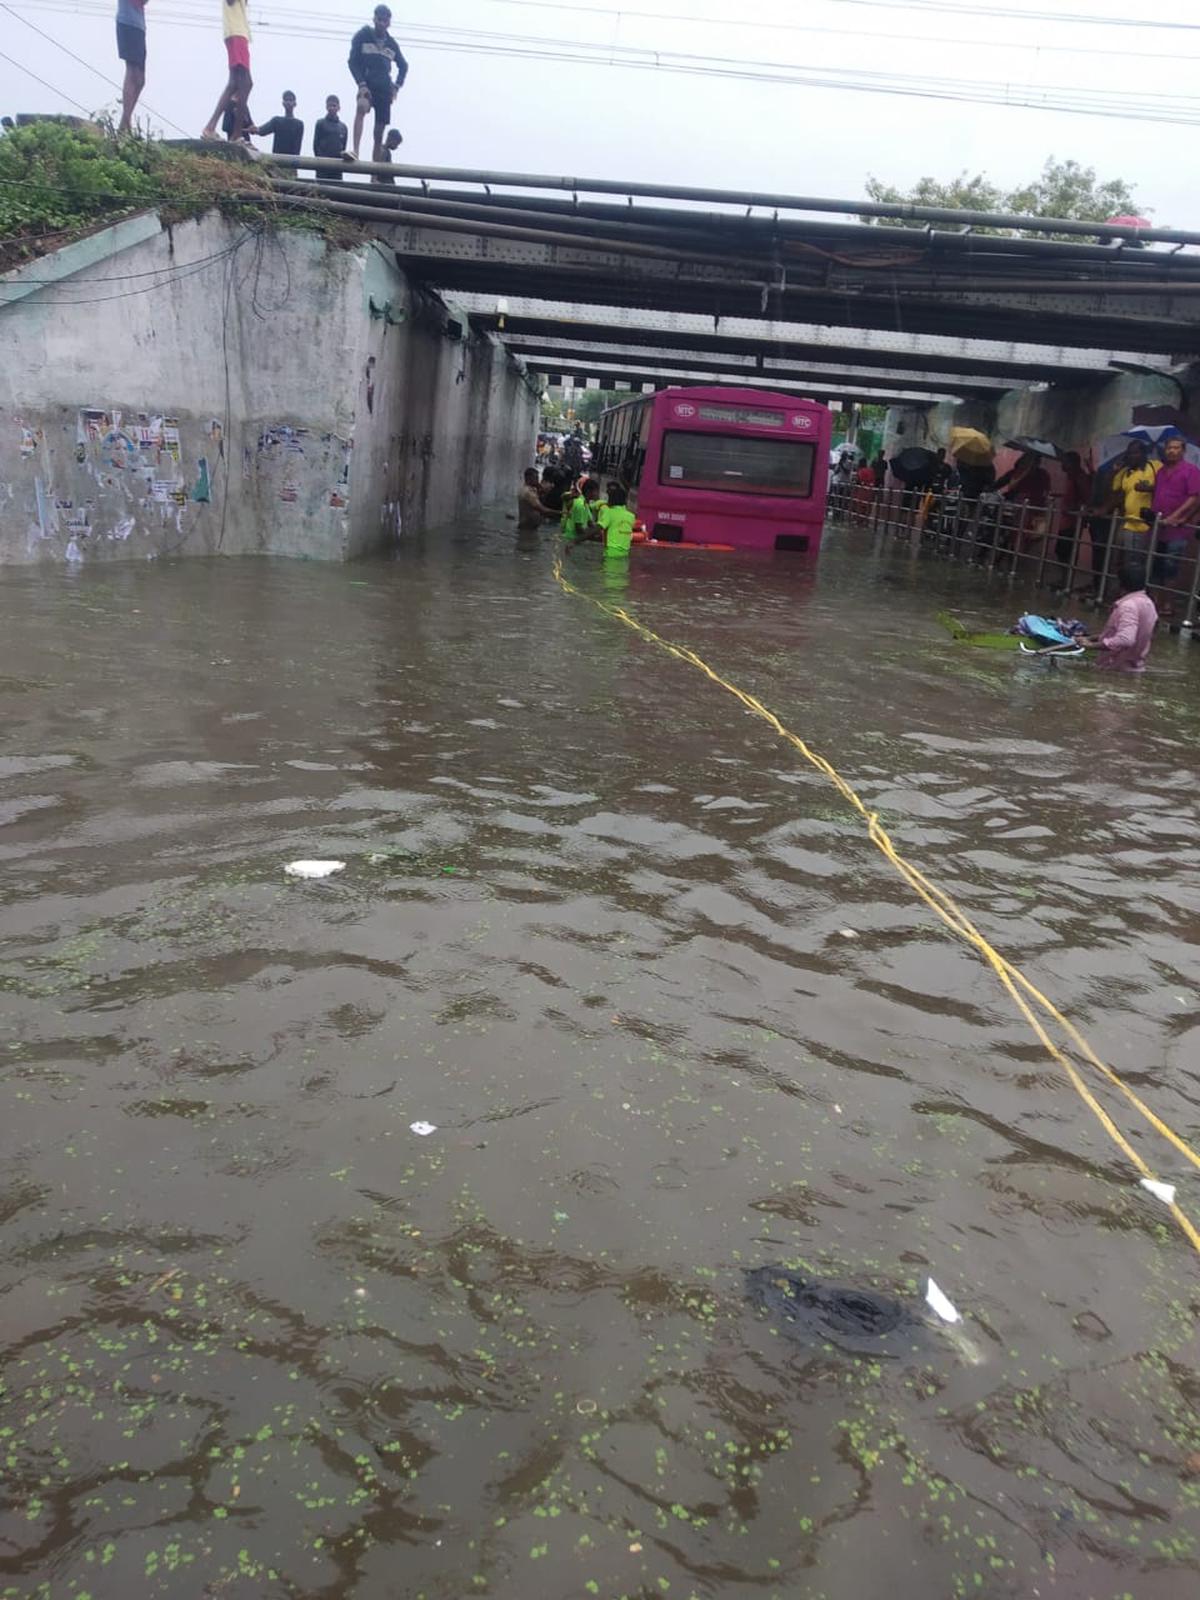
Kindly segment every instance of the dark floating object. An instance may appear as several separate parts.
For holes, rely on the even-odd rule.
[[[816,1344],[830,1343],[850,1350],[877,1353],[927,1328],[925,1320],[896,1299],[868,1290],[822,1283],[776,1267],[764,1266],[746,1272],[748,1294],[754,1304],[781,1320],[783,1332],[800,1342]]]

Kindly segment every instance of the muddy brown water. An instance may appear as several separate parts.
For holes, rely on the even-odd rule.
[[[936,926],[823,780],[721,691],[553,585],[547,548],[499,523],[431,538],[389,564],[344,568],[246,562],[5,573],[0,589],[3,1383],[0,1596],[61,1600],[139,1595],[554,1600],[582,1597],[1179,1599],[1200,1577],[1199,1261],[974,956]],[[946,603],[984,627],[1018,609],[1008,588],[854,539],[831,542],[817,572],[797,562],[642,556],[626,579],[577,556],[581,581],[707,657],[826,753],[882,813],[900,846],[944,885],[1184,1137],[1199,1142],[1200,649],[1164,638],[1141,681],[1021,663],[951,645],[933,619]],[[769,1263],[902,1297],[917,1312],[930,1274],[965,1315],[962,1327],[876,1359],[790,1336],[747,1298],[745,1271]],[[1200,1175],[1107,1091],[1102,1098],[1154,1169],[1200,1215]],[[310,856],[347,862],[328,882],[289,881],[285,863]]]

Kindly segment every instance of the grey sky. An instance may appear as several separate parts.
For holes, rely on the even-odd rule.
[[[1020,0],[1007,18],[965,15],[841,0],[624,0],[629,9],[667,15],[640,19],[589,0],[546,6],[497,0],[393,0],[394,30],[412,67],[395,116],[406,137],[401,159],[421,163],[652,179],[854,197],[861,194],[867,172],[905,186],[926,172],[940,177],[982,168],[1005,185],[1035,177],[1048,154],[1079,159],[1105,176],[1126,177],[1162,224],[1200,226],[1192,169],[1196,133],[1188,128],[1102,117],[680,75],[611,65],[491,58],[433,48],[419,30],[473,29],[546,41],[684,51],[695,56],[1032,85],[1144,93],[1150,103],[1164,81],[1180,94],[1190,93],[1188,58],[1200,64],[1200,31],[1174,31],[1018,20],[1022,8],[1128,18],[1130,9],[1116,0]],[[331,91],[350,107],[352,86],[344,60],[353,28],[369,18],[373,0],[251,0],[256,117],[274,113],[283,88],[294,88],[309,127]],[[199,132],[225,80],[219,0],[148,0],[149,56],[146,102],[190,132]],[[114,41],[115,0],[23,0],[4,21],[4,51],[73,100],[95,109],[114,98],[100,78],[23,25],[25,16],[112,79],[121,77]],[[7,62],[0,60],[0,103],[5,111],[72,109]],[[345,38],[290,38],[278,25],[339,29]],[[1152,0],[1148,16],[1187,21],[1194,12]],[[753,25],[803,24],[796,32]]]

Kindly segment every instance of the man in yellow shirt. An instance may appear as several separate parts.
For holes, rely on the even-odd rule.
[[[229,74],[227,84],[208,123],[201,134],[204,139],[215,139],[217,126],[231,102],[236,100],[237,106],[229,138],[232,143],[239,143],[253,127],[249,106],[249,95],[253,86],[250,68],[250,29],[247,9],[249,0],[220,0]]]
[[[1157,459],[1151,459],[1146,444],[1134,439],[1129,444],[1112,477],[1112,499],[1110,509],[1121,512],[1124,518],[1123,528],[1126,533],[1143,535],[1149,532],[1150,524],[1149,514],[1153,498],[1156,477],[1163,464]]]

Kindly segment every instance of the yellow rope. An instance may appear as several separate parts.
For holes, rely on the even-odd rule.
[[[1116,1145],[1144,1178],[1153,1179],[1155,1174],[1086,1085],[1074,1063],[1054,1041],[1029,1002],[1034,1001],[1050,1019],[1058,1023],[1084,1059],[1110,1082],[1154,1129],[1200,1171],[1200,1154],[1165,1122],[1098,1056],[1093,1047],[1042,991],[991,945],[948,893],[930,880],[899,852],[877,816],[836,769],[756,698],[722,676],[693,651],[663,638],[623,608],[594,598],[566,578],[559,555],[554,564],[554,577],[564,592],[582,599],[674,657],[696,668],[765,722],[822,773],[866,823],[870,840],[926,905],[958,937],[981,953],[1048,1054],[1065,1070],[1070,1083]],[[1177,1203],[1167,1209],[1199,1255],[1200,1231]]]

